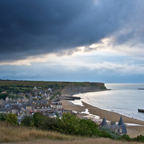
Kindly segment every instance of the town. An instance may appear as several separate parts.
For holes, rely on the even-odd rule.
[[[62,103],[58,100],[66,98],[63,96],[61,96],[60,92],[56,90],[51,88],[43,89],[40,87],[38,87],[34,86],[33,88],[29,86],[17,85],[15,85],[11,86],[1,86],[0,89],[0,113],[12,113],[17,115],[17,122],[20,124],[25,117],[26,116],[31,116],[35,113],[37,112],[41,112],[43,115],[48,116],[51,118],[55,118],[57,114],[61,118],[63,113],[68,113],[66,112],[72,113],[72,111],[63,109],[62,104]]]

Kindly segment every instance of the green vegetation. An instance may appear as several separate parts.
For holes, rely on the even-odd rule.
[[[99,129],[106,132],[110,134],[113,139],[118,139],[120,136],[120,134],[115,132],[110,129],[106,127],[101,127],[103,126],[99,127]]]
[[[12,124],[17,124],[17,118],[16,114],[9,113],[7,116],[7,117],[6,121]]]
[[[8,116],[6,115],[8,114],[1,113],[0,116],[0,121],[6,121]]]
[[[23,119],[22,124],[23,125],[24,125],[28,127],[30,127],[32,122],[32,120],[33,118],[29,116],[27,116]]]
[[[8,113],[10,114],[1,113],[0,116],[0,121],[6,121],[11,124],[17,124],[17,118],[16,114]]]
[[[0,99],[4,99],[5,100],[8,95],[6,92],[6,94],[4,93],[5,94],[0,94]]]
[[[108,128],[104,127],[98,127],[98,125],[94,122],[88,119],[80,119],[75,115],[67,113],[63,114],[62,118],[60,120],[58,114],[56,119],[47,117],[38,112],[33,115],[33,119],[31,116],[31,118],[25,117],[25,118],[22,123],[26,126],[34,126],[40,129],[45,130],[52,130],[60,132],[66,134],[83,136],[96,137],[101,137],[113,139],[118,140],[131,141],[135,141],[144,142],[144,136],[141,135],[135,138],[131,138],[127,135],[125,134],[121,136],[120,135],[120,134],[115,132]]]
[[[59,119],[58,115],[56,119],[47,117],[42,114],[43,113],[37,112],[31,118],[25,117],[22,122],[23,125],[28,126],[28,127],[33,125],[34,126],[40,129],[45,130],[52,130],[60,132],[66,134],[78,135],[85,136],[105,137],[110,138],[114,138],[109,133],[103,130],[99,130],[98,127],[98,125],[94,122],[88,119],[80,119],[76,117],[78,116],[71,114],[67,113],[63,114],[62,118],[60,119]]]
[[[25,89],[26,91],[26,87],[28,89],[32,89],[34,86],[39,87],[41,87],[41,89],[51,88],[54,89],[62,89],[66,86],[70,85],[79,86],[86,87],[88,86],[99,87],[105,84],[101,83],[87,82],[60,82],[52,81],[54,82],[50,81],[5,81],[1,80],[0,83],[0,88],[4,89],[5,90],[13,90],[10,88],[19,88],[17,89],[22,88],[23,90]]]
[[[31,117],[26,116],[22,122],[22,125],[29,127],[30,127],[30,131],[29,132],[23,127],[18,127],[18,129],[21,129],[21,132],[26,130],[27,132],[28,133],[34,131],[34,133],[38,136],[40,136],[40,133],[43,135],[45,133],[48,133],[48,131],[56,131],[66,134],[91,137],[93,138],[96,137],[101,137],[113,139],[118,140],[127,141],[134,142],[132,141],[144,142],[144,136],[141,135],[136,137],[137,138],[131,138],[127,135],[125,134],[121,136],[110,129],[109,129],[105,127],[100,127],[92,121],[88,119],[80,119],[75,115],[67,113],[68,114],[63,114],[63,118],[59,119],[58,115],[56,119],[47,117],[43,115],[39,112],[37,112]],[[15,125],[15,126],[8,130],[10,134],[13,130],[11,129],[17,128],[17,121],[16,123],[17,118],[15,114],[0,114],[0,121],[5,121],[9,122],[5,125],[9,128],[8,123]],[[41,130],[39,130],[37,129],[45,130],[47,130],[47,132],[45,131],[41,131],[41,132],[37,134],[36,133]],[[46,136],[46,138],[48,134],[46,134],[44,137]],[[58,134],[56,135],[61,135],[62,137],[62,134]],[[68,137],[68,135],[65,135],[65,137]],[[16,133],[16,130],[13,132]],[[36,126],[37,130],[35,128]],[[5,129],[6,131],[6,126]]]

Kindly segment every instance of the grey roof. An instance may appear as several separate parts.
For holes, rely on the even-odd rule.
[[[21,123],[22,121],[25,117],[26,116],[21,116],[23,117],[18,117],[17,120],[18,123]]]
[[[104,116],[101,126],[104,126],[111,129],[115,131],[116,128],[117,130],[117,132],[120,133],[127,133],[126,125],[124,123],[122,118],[121,116],[118,124],[119,125],[107,125],[105,117]],[[122,132],[119,130],[122,129]]]
[[[101,125],[102,126],[106,126],[107,124],[105,117],[104,117],[102,122]]]
[[[0,108],[0,111],[11,111],[9,109],[5,108]]]
[[[120,119],[118,125],[124,125],[124,123],[122,117],[120,117]]]

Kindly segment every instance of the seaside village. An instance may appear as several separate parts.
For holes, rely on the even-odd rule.
[[[22,120],[23,120],[25,116],[31,116],[36,112],[40,112],[44,114],[42,115],[50,116],[48,117],[55,118],[56,116],[56,114],[58,114],[60,118],[62,115],[62,113],[67,113],[67,112],[71,113],[71,111],[70,110],[66,110],[62,108],[62,103],[57,101],[61,100],[59,98],[59,94],[57,94],[54,98],[53,93],[53,92],[51,88],[49,88],[46,90],[40,90],[35,86],[33,89],[32,93],[16,93],[21,97],[15,98],[10,98],[7,96],[5,100],[1,99],[0,102],[0,113],[11,113],[16,114],[18,118],[17,122],[20,124]],[[26,98],[26,95],[30,96],[28,97],[30,98]],[[3,92],[1,93],[5,93],[7,92]]]
[[[49,88],[45,90],[39,89],[36,86],[32,89],[34,90],[30,93],[18,93],[17,95],[21,97],[14,98],[10,98],[7,96],[5,100],[1,99],[0,100],[0,113],[12,113],[17,115],[17,122],[20,124],[25,117],[26,116],[31,116],[36,112],[41,112],[42,114],[51,118],[56,118],[57,113],[58,114],[60,119],[62,117],[63,113],[67,113],[68,112],[72,114],[76,114],[77,112],[71,110],[67,110],[62,107],[62,103],[58,101],[66,99],[67,100],[74,100],[65,96],[60,96],[60,94],[56,93],[58,94],[54,96],[53,91],[55,91],[50,88]],[[88,119],[88,118],[94,121],[100,126],[104,126],[111,129],[112,130],[121,134],[126,133],[127,133],[126,125],[124,123],[122,117],[121,117],[117,126],[115,122],[110,122],[109,125],[104,117],[102,121],[98,121],[101,119],[97,118],[95,120],[94,116],[93,119],[90,115],[86,114],[87,115],[80,117],[83,118]],[[7,92],[5,92],[0,93],[3,94]]]

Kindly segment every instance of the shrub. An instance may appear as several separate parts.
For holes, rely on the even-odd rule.
[[[39,126],[40,129],[45,130],[52,130],[56,128],[57,126],[57,120],[55,118],[45,117],[44,118],[40,125]]]
[[[41,113],[39,112],[37,112],[33,114],[33,121],[35,126],[38,127],[40,126],[45,116]]]
[[[0,121],[6,121],[7,117],[7,114],[1,113],[0,116]]]
[[[109,128],[103,126],[102,128],[102,126],[98,128],[102,131],[104,131],[110,134],[111,136],[111,138],[116,139],[118,139],[120,136],[120,134],[115,132]]]
[[[17,124],[17,118],[16,114],[9,113],[7,118],[6,121],[12,124]]]
[[[98,135],[99,131],[98,128],[97,130],[98,125],[94,123],[94,122],[89,119],[85,120],[86,119],[80,119],[78,127],[78,131],[77,129],[78,133],[78,134],[83,135],[89,135],[90,136],[94,135]]]
[[[132,139],[128,136],[130,135],[125,134],[121,136],[117,139],[123,139],[129,141]]]
[[[137,135],[136,140],[139,141],[144,142],[144,136],[142,135],[138,136]]]
[[[75,117],[77,116],[75,115],[74,115],[67,113],[68,114],[63,114],[62,118],[61,119],[57,118],[57,122],[58,122],[56,130],[64,133],[71,134],[76,134],[78,125],[79,123],[79,119]]]
[[[107,133],[109,132],[103,131],[98,129],[98,125],[94,122],[88,119],[84,120],[86,119],[80,119],[76,117],[77,116],[72,114],[66,113],[68,114],[63,114],[63,117],[61,119],[57,118],[57,122],[58,122],[56,131],[62,132],[68,134],[80,135],[85,136],[83,135],[92,136],[96,136],[103,137],[112,138],[111,134]]]
[[[29,116],[27,116],[22,120],[22,124],[29,127],[30,125],[31,127],[31,121],[32,123],[33,118]]]

